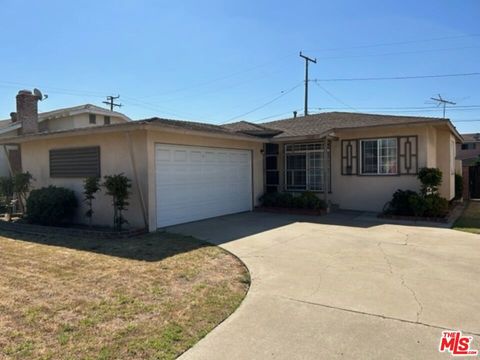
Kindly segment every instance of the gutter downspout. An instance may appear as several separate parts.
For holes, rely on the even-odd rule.
[[[126,137],[129,148],[129,152],[134,178],[135,183],[140,200],[143,219],[144,221],[145,228],[148,229],[147,211],[144,198],[143,193],[139,184],[136,164],[133,152],[133,145],[131,139],[130,133],[128,130],[126,133]]]
[[[324,186],[324,199],[326,206],[326,212],[330,214],[330,204],[329,197],[328,193],[329,193],[330,168],[328,160],[328,147],[329,143],[328,136],[325,136],[324,139],[323,163],[324,164],[323,168]]]

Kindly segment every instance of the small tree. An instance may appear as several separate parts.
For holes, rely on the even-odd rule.
[[[122,212],[128,208],[126,207],[130,204],[127,201],[129,197],[130,193],[129,189],[131,188],[131,180],[122,174],[110,175],[104,177],[105,181],[102,185],[106,188],[106,194],[112,196],[113,200],[112,202],[114,209],[114,228],[120,232],[124,223],[128,223],[123,217]]]
[[[421,188],[421,192],[423,196],[434,195],[438,194],[438,188],[442,182],[442,171],[437,168],[423,168],[419,171],[418,178],[422,184]]]
[[[84,215],[89,218],[89,226],[92,227],[92,219],[94,211],[93,210],[93,205],[92,203],[95,198],[95,194],[100,190],[100,179],[97,177],[87,177],[84,181],[84,193],[83,191],[84,197],[84,201],[87,203],[88,209]]]
[[[25,210],[26,200],[27,202],[27,196],[31,189],[31,181],[33,180],[33,176],[28,172],[23,173],[18,173],[13,176],[13,188],[14,192],[17,196],[22,210]]]
[[[8,221],[12,220],[11,219],[12,213],[13,212],[12,201],[14,193],[14,188],[13,179],[10,177],[0,177],[0,195],[3,199]]]

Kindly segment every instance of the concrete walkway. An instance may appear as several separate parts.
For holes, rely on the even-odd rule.
[[[447,229],[381,224],[375,219],[354,213],[338,213],[319,218],[260,213],[245,213],[172,227],[167,230],[191,235],[218,244],[242,259],[249,268],[252,278],[251,289],[239,309],[185,354],[180,359],[289,359],[426,359],[451,358],[449,354],[441,354],[437,351],[442,329],[459,329],[473,336],[473,347],[480,350],[480,236]]]

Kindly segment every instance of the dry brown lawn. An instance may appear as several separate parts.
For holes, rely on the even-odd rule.
[[[246,294],[250,280],[247,270],[237,259],[220,248],[202,243],[194,239],[166,233],[151,234],[131,239],[117,240],[100,240],[52,236],[30,236],[0,232],[0,359],[173,359],[193,345],[236,309]]]

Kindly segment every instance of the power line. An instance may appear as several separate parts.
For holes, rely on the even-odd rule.
[[[408,106],[404,107],[355,107],[356,110],[437,110],[439,107],[431,106],[426,107],[418,106]],[[449,110],[475,110],[480,109],[480,105],[460,105],[453,108]],[[314,109],[329,110],[336,110],[347,109],[351,107],[319,107]]]
[[[333,78],[313,79],[310,81],[317,82],[338,82],[361,81],[369,81],[392,80],[407,80],[414,79],[437,78],[458,77],[479,76],[480,72],[472,72],[470,73],[463,73],[447,74],[425,75],[403,76],[381,77],[370,77],[348,78]]]
[[[431,109],[407,110],[400,110],[402,109],[394,110],[370,109],[363,109],[363,110],[372,112],[393,113],[410,113],[414,114],[416,113],[433,112],[437,112],[442,110],[438,108],[433,108]],[[455,108],[450,108],[449,111],[479,111],[480,109],[480,108],[459,109]],[[325,110],[352,110],[348,108],[324,108],[318,107],[320,108],[315,108],[320,111]],[[356,109],[358,111],[362,111],[361,107]]]
[[[228,74],[208,80],[201,82],[188,86],[176,89],[162,93],[149,96],[146,97],[148,98],[162,96],[164,95],[181,92],[195,88],[201,87],[213,83],[231,78],[241,74],[255,70],[259,68],[265,67],[273,63],[279,62],[285,59],[294,56],[291,54],[286,55],[270,61],[259,64]]]
[[[273,115],[272,115],[255,120],[253,121],[256,122],[262,121],[277,117],[282,116],[287,114],[291,114],[291,113],[300,111],[302,109],[295,109],[297,110],[288,111],[281,113]]]
[[[267,106],[296,89],[300,86],[301,86],[303,82],[302,82],[285,91],[282,91],[280,95],[277,96],[271,100],[249,111],[233,117],[227,120],[227,122],[232,121],[241,117],[245,116],[261,109]]]
[[[361,45],[356,45],[348,47],[335,48],[325,49],[310,49],[307,51],[331,51],[346,50],[353,49],[368,48],[388,46],[403,45],[418,43],[430,42],[435,41],[440,41],[456,39],[476,37],[480,37],[480,34],[469,34],[467,35],[452,36],[431,38],[415,40],[400,41],[396,42],[384,43],[371,44]]]
[[[355,111],[359,111],[357,109],[349,105],[322,86],[317,82],[314,83],[328,95],[336,101],[340,103],[350,109]]]
[[[356,55],[340,56],[317,57],[321,60],[337,59],[356,58],[368,57],[387,56],[399,55],[410,54],[417,54],[433,52],[444,51],[458,50],[471,49],[478,49],[478,46],[470,46],[466,47],[445,48],[437,49],[421,50],[409,51],[395,52],[375,54]]]

